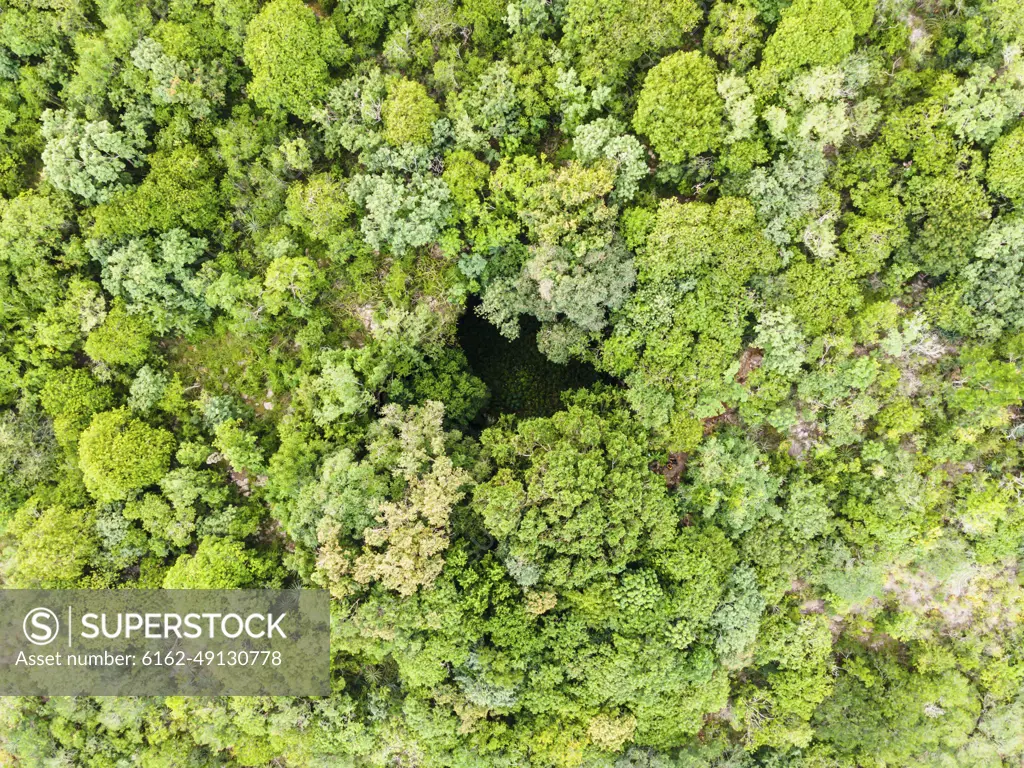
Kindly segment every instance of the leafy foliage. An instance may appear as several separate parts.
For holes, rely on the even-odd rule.
[[[19,697],[0,704],[0,764],[33,766],[308,766],[454,768],[883,768],[1019,766],[1024,759],[1022,617],[1024,410],[1024,23],[1019,0],[636,0],[214,0],[143,3],[8,0],[0,10],[0,583],[2,588],[149,589],[325,588],[332,598],[331,692],[327,697]]]
[[[644,465],[636,428],[619,420],[610,395],[581,396],[565,410],[549,418],[524,421],[514,431],[499,426],[485,433],[481,440],[496,461],[496,476],[473,491],[486,526],[497,537],[508,542],[508,556],[520,568],[529,563],[539,570],[538,577],[529,581],[564,589],[581,588],[592,581],[620,572],[642,547],[658,548],[674,527],[671,502]],[[520,454],[532,457],[528,465],[520,463]]]
[[[83,432],[79,444],[79,453],[84,482],[92,495],[101,501],[112,501],[127,498],[135,492],[160,480],[168,470],[174,438],[167,431],[151,427],[132,417],[124,408],[97,414]]]
[[[93,241],[90,246],[93,257],[101,265],[103,285],[113,296],[123,298],[129,313],[137,313],[145,316],[157,331],[164,332],[174,329],[187,330],[208,313],[209,309],[203,299],[203,282],[194,270],[193,265],[203,253],[207,244],[203,239],[190,237],[183,230],[173,229],[155,238],[132,239],[122,246],[114,247],[101,241]]]
[[[642,2],[636,3],[622,2],[602,3],[595,0],[570,0],[566,5],[564,29],[568,49],[579,57],[581,74],[585,80],[613,80],[623,77],[641,56],[677,46],[700,19],[700,12],[692,0],[670,0],[666,3]]]
[[[633,124],[639,132],[648,136],[659,156],[667,163],[681,163],[689,158],[720,146],[722,130],[723,106],[717,92],[715,82],[716,70],[712,61],[698,52],[681,52],[665,58],[647,74],[638,102]]]
[[[783,11],[778,26],[765,45],[763,60],[763,70],[767,75],[786,78],[802,67],[837,64],[853,50],[855,31],[854,23],[850,11],[841,0],[798,0]]]
[[[318,22],[313,11],[298,0],[274,0],[263,7],[247,26],[244,52],[246,63],[254,75],[249,89],[253,100],[263,108],[281,108],[303,117],[308,116],[311,103],[325,94],[328,84],[328,66],[338,62],[344,49],[333,25]]]

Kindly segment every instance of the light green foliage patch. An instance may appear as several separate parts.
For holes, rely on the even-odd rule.
[[[710,150],[717,149],[721,142],[723,109],[715,84],[716,71],[713,61],[697,52],[680,52],[664,59],[646,76],[633,121],[634,127],[648,138],[664,162],[677,163]]]
[[[127,498],[135,492],[160,480],[169,468],[173,438],[167,431],[149,426],[133,417],[124,408],[97,414],[83,432],[79,442],[79,457],[84,481],[91,494],[101,501],[113,501]]]
[[[581,64],[580,71],[585,80],[613,80],[622,77],[641,56],[679,45],[685,36],[700,20],[700,9],[690,0],[669,0],[665,2],[614,0],[610,2],[595,0],[569,0],[566,7],[564,29],[568,49],[578,56]]]
[[[318,20],[313,10],[298,0],[275,0],[263,7],[247,26],[244,53],[246,63],[254,75],[250,87],[251,96],[260,106],[268,109],[281,108],[303,117],[308,116],[312,102],[323,96],[328,84],[328,66],[338,62],[343,55],[344,49],[334,26]]]

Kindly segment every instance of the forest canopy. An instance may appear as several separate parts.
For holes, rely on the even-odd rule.
[[[323,697],[29,697],[0,699],[0,765],[170,768],[240,766],[383,768],[1011,768],[1024,759],[1024,8],[1008,0],[0,0],[0,586],[4,588],[151,589],[322,588],[332,599],[331,695]]]

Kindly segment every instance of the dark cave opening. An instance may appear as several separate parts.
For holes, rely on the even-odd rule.
[[[477,313],[478,301],[469,305],[458,323],[457,339],[474,374],[482,379],[490,390],[490,400],[479,418],[490,423],[506,412],[524,418],[549,416],[562,408],[561,394],[568,390],[590,387],[597,382],[609,380],[590,365],[577,361],[562,364],[553,362],[537,349],[536,338],[541,325],[534,317],[520,316],[520,335],[513,341],[502,336],[495,326]]]

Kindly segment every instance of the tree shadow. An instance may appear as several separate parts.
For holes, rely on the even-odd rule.
[[[473,373],[484,381],[490,391],[490,400],[477,418],[480,426],[492,423],[502,414],[509,413],[524,418],[549,416],[562,408],[561,393],[568,390],[590,387],[595,383],[607,379],[590,365],[576,361],[563,364],[552,362],[537,349],[536,338],[540,325],[534,318],[525,315],[520,318],[520,333],[517,339],[509,340],[502,336],[494,326],[476,312],[478,301],[470,304],[458,323],[457,338]]]

